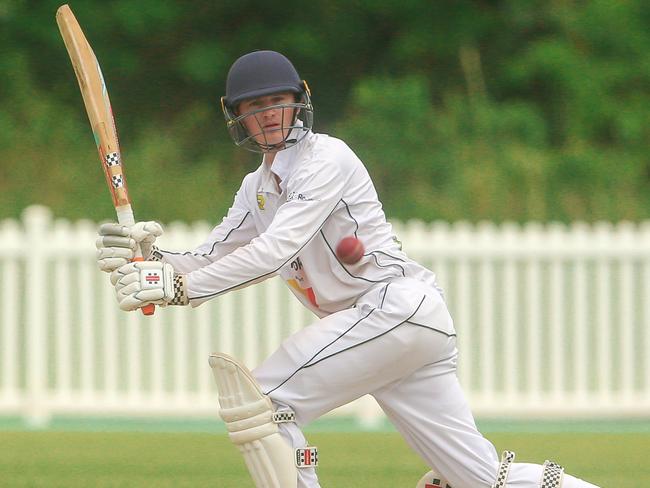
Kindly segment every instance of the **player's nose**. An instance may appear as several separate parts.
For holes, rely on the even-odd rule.
[[[270,117],[277,114],[279,110],[279,108],[277,107],[271,107],[266,109],[265,109],[263,113],[265,117]]]

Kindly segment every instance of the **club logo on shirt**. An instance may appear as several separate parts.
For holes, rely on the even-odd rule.
[[[302,262],[298,256],[297,258],[290,263],[290,270],[287,275],[282,276],[286,280],[288,285],[296,292],[308,301],[314,307],[318,309],[319,307],[314,291],[305,273]]]
[[[257,201],[258,207],[260,210],[264,210],[265,204],[265,199],[263,194],[258,192],[257,195]]]

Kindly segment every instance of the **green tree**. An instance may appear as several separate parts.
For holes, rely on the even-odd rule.
[[[117,1],[78,0],[72,6],[103,67],[114,107],[136,213],[143,218],[217,220],[228,206],[242,176],[259,164],[259,157],[234,149],[225,130],[219,104],[229,64],[241,54],[256,49],[276,49],[290,57],[311,86],[316,107],[316,129],[346,140],[369,167],[390,218],[551,220],[646,219],[650,211],[650,92],[650,4],[642,0],[573,2],[568,0],[426,2],[421,0],[370,0],[274,3],[257,1],[180,3],[172,0]],[[60,217],[106,219],[113,215],[74,76],[53,16],[59,3],[0,0],[0,153],[0,217],[16,216],[30,203],[49,204]]]

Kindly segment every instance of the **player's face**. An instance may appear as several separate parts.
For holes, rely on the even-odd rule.
[[[241,102],[238,108],[238,113],[241,115],[251,113],[251,115],[243,118],[242,122],[248,133],[252,135],[256,142],[264,146],[271,146],[282,143],[287,137],[290,130],[288,127],[292,125],[295,109],[291,108],[273,107],[282,104],[295,103],[294,93],[285,92],[261,97]]]

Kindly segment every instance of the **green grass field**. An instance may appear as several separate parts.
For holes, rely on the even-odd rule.
[[[0,431],[0,487],[197,487],[244,488],[252,485],[239,454],[223,434],[115,432],[23,432]],[[500,450],[507,448],[516,451],[518,461],[541,462],[550,458],[564,465],[570,473],[589,480],[603,487],[632,488],[650,486],[650,433],[574,433],[526,434],[501,432],[487,435]],[[367,487],[413,488],[418,479],[426,470],[425,466],[408,448],[396,433],[344,433],[323,432],[309,434],[310,443],[319,446],[321,484],[325,488],[344,488]]]

